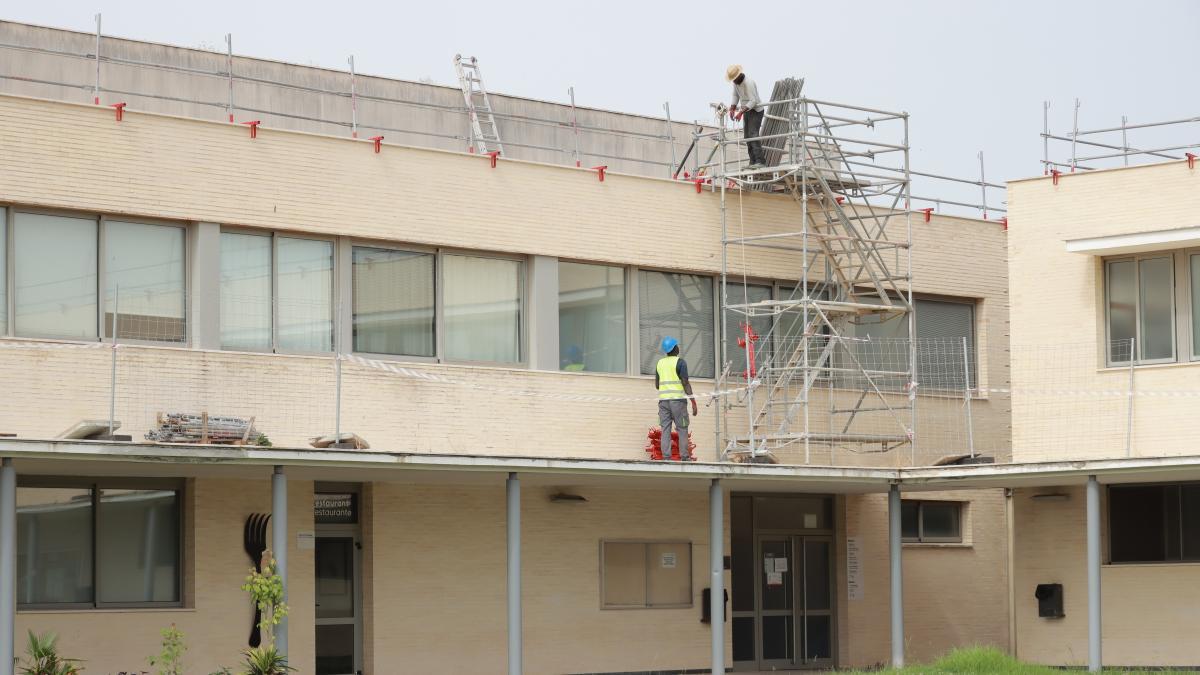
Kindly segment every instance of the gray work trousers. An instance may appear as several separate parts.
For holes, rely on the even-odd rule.
[[[766,164],[765,152],[760,141],[751,140],[760,136],[764,113],[754,109],[749,109],[744,113],[743,122],[743,128],[749,159],[752,164]]]
[[[682,460],[689,460],[688,441],[688,431],[690,419],[688,413],[689,400],[685,399],[668,399],[659,401],[659,419],[662,432],[661,441],[662,455],[664,459],[670,459],[672,446],[671,439],[672,425],[679,431],[680,456]]]

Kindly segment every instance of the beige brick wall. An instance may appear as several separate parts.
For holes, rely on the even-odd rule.
[[[962,544],[904,544],[903,557],[906,658],[911,663],[929,662],[952,648],[977,644],[1008,648],[1008,589],[1006,569],[1007,537],[1003,490],[972,490],[967,491],[904,493],[905,498],[967,502]],[[840,500],[845,525],[838,537],[838,560],[839,630],[844,637],[840,645],[841,665],[863,667],[890,662],[890,577],[889,573],[887,495],[849,495]],[[851,600],[846,596],[846,537],[859,537],[864,584],[863,599]]]
[[[1046,664],[1083,666],[1088,662],[1085,497],[1082,487],[1033,490],[1016,490],[1014,497],[1015,533],[1015,610],[1018,656],[1022,659]],[[1195,666],[1200,663],[1200,650],[1194,638],[1196,608],[1200,602],[1200,566],[1193,564],[1150,564],[1142,565],[1106,565],[1101,568],[1103,661],[1114,666]],[[1038,583],[1063,583],[1065,617],[1061,619],[1039,619],[1034,590]],[[1034,501],[1031,496],[1040,492],[1067,493],[1066,501]]]
[[[1093,256],[1066,252],[1065,240],[1146,232],[1196,226],[1200,205],[1200,170],[1189,170],[1183,161],[1062,176],[1057,186],[1048,178],[1012,182],[1009,188],[1009,248],[1013,334],[1014,458],[1024,461],[1125,456],[1127,406],[1124,396],[1099,396],[1087,393],[1099,390],[1124,392],[1128,385],[1128,368],[1104,368],[1102,345],[1105,338],[1101,259]],[[1195,454],[1195,447],[1183,426],[1193,417],[1194,397],[1139,397],[1135,402],[1133,453],[1144,456]],[[1195,390],[1198,364],[1137,367],[1135,388],[1146,391]]]
[[[26,630],[56,632],[62,655],[82,659],[87,672],[150,671],[147,658],[160,652],[160,630],[174,624],[184,632],[188,649],[184,662],[189,672],[209,673],[225,665],[235,669],[249,635],[253,612],[248,595],[240,589],[251,565],[243,547],[243,525],[249,513],[271,511],[271,485],[265,474],[262,480],[195,479],[189,482],[189,531],[186,542],[187,600],[185,608],[156,610],[21,611],[17,616],[17,650],[24,653]],[[305,481],[289,482],[289,548],[290,661],[301,673],[314,671],[314,639],[313,551],[296,549],[296,531],[312,529],[312,483]]]
[[[589,500],[585,503],[551,503],[548,496],[556,489],[527,486],[522,489],[522,544],[525,670],[526,674],[702,668],[709,663],[710,626],[700,623],[700,594],[707,585],[708,538],[706,490],[582,488],[571,489]],[[504,673],[506,634],[505,584],[506,566],[504,485],[498,476],[490,485],[418,485],[379,482],[372,486],[369,559],[374,597],[369,618],[375,637],[367,673]],[[693,607],[680,609],[600,610],[600,539],[691,540]]]

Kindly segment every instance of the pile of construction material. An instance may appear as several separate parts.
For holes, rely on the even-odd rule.
[[[254,429],[254,416],[247,419],[238,417],[209,415],[205,412],[200,414],[172,412],[158,414],[155,428],[146,433],[146,440],[165,443],[224,444],[242,445],[257,443],[262,434]]]

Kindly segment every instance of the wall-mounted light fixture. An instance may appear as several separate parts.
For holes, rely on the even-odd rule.
[[[1031,499],[1038,501],[1067,501],[1070,497],[1070,495],[1066,493],[1057,492],[1053,493],[1045,493],[1032,495]]]

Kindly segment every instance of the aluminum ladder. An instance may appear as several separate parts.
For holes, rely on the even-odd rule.
[[[470,124],[469,150],[483,154],[494,152],[503,153],[499,131],[476,57],[465,58],[460,54],[455,56],[454,63],[464,98]]]

